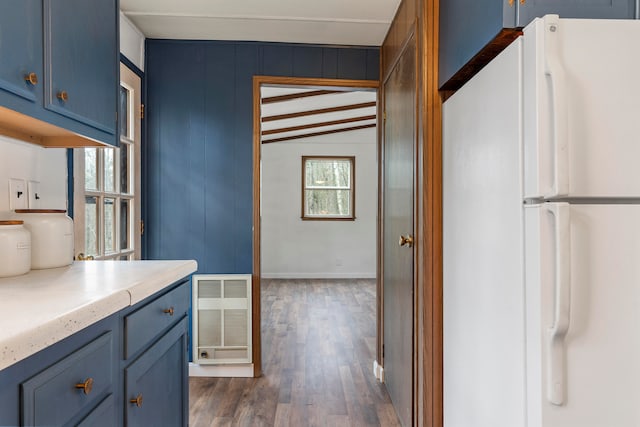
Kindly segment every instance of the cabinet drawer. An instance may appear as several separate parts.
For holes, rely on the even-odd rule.
[[[190,290],[189,283],[186,282],[162,296],[154,300],[128,315],[124,318],[125,336],[125,341],[124,345],[125,353],[124,357],[127,359],[149,344],[150,341],[176,322],[181,319],[188,310],[190,303]]]
[[[112,389],[113,375],[113,341],[111,332],[107,332],[101,336],[35,376],[27,381],[21,384],[22,403],[22,418],[25,426],[56,425],[63,425],[76,416],[94,406]],[[84,389],[80,387],[81,383],[85,385]]]

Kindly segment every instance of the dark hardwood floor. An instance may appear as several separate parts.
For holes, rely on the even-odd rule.
[[[272,280],[262,279],[262,338],[263,378],[190,378],[190,423],[191,427],[217,426],[398,426],[399,422],[384,386],[375,380],[372,371],[376,343],[375,292],[375,280]]]

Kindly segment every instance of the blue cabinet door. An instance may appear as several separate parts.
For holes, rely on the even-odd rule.
[[[610,19],[630,19],[634,18],[635,8],[635,0],[577,0],[569,1],[547,0],[526,0],[523,4],[518,2],[518,22],[515,26],[525,26],[535,18],[543,16],[546,14],[557,14],[562,18],[587,18]]]
[[[42,47],[42,0],[23,0],[19,1],[0,1],[0,17],[2,17],[0,24],[0,89],[41,105],[43,68]],[[31,83],[25,78],[30,77]]]
[[[46,85],[45,90],[45,108],[115,136],[111,142],[116,145],[115,137],[117,102],[116,98],[119,82],[117,18],[117,0],[68,0],[62,1],[44,0],[45,62]]]
[[[187,326],[186,316],[164,335],[125,370],[125,409],[126,426],[187,426],[188,418]]]
[[[569,1],[547,0],[447,0],[440,3],[440,27],[439,88],[447,90],[454,90],[458,88],[501,51],[511,41],[517,36],[515,29],[524,27],[535,18],[550,14],[557,14],[563,18],[633,19],[635,15],[635,0],[575,0]]]

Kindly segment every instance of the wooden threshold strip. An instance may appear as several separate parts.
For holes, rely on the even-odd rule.
[[[317,96],[331,94],[339,93],[343,93],[343,91],[329,90],[314,90],[316,91],[311,91],[295,93],[291,94],[267,97],[261,99],[262,104],[267,104],[271,103],[287,101],[306,97]]]
[[[279,142],[310,137],[317,136],[326,135],[330,134],[364,129],[376,127],[376,123],[370,124],[350,127],[330,130],[297,135],[284,137],[265,140],[262,141],[263,144]]]
[[[370,115],[366,116],[362,116],[344,119],[329,121],[313,123],[308,124],[289,127],[285,128],[281,128],[263,131],[261,133],[263,136],[268,135],[293,131],[302,130],[319,127],[329,126],[350,123],[368,120],[372,120],[376,119],[376,115]]]
[[[303,111],[292,113],[270,116],[262,117],[261,121],[264,122],[287,119],[312,115],[351,110],[356,109],[374,107],[376,106],[376,102],[375,101],[369,102],[354,104],[340,106],[313,110]]]

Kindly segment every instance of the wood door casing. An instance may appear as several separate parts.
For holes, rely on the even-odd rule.
[[[416,59],[415,39],[412,36],[383,86],[384,111],[383,148],[384,156],[383,189],[383,310],[384,347],[383,362],[386,386],[401,423],[406,426],[412,425],[413,406],[414,338],[414,252],[413,247],[399,245],[400,236],[415,236],[414,217],[414,195],[416,135]]]

